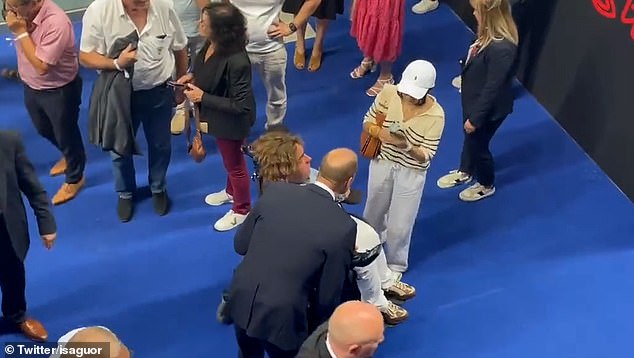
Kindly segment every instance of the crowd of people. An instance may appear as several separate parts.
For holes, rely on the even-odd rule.
[[[353,1],[351,32],[364,58],[349,76],[356,80],[380,66],[379,79],[365,92],[375,100],[360,116],[359,132],[379,146],[370,158],[365,207],[360,217],[347,212],[347,206],[359,204],[362,191],[355,189],[359,151],[344,147],[331,149],[315,169],[301,136],[283,125],[287,109],[285,37],[297,35],[293,64],[299,71],[306,66],[304,39],[309,18],[317,18],[317,36],[307,67],[312,73],[320,70],[327,24],[343,12],[343,0],[232,0],[228,1],[160,0],[94,0],[84,12],[79,51],[75,49],[75,35],[70,19],[53,0],[5,0],[5,18],[14,38],[26,109],[38,133],[58,149],[61,156],[49,175],[65,175],[65,181],[50,202],[55,206],[74,200],[84,187],[87,161],[78,117],[83,85],[78,66],[99,71],[89,102],[88,141],[111,154],[118,216],[123,223],[132,220],[138,198],[133,157],[140,152],[135,138],[141,124],[147,141],[148,178],[156,214],[168,215],[171,205],[166,176],[170,164],[172,135],[185,132],[192,116],[205,125],[202,131],[215,139],[228,180],[205,198],[207,205],[232,207],[213,226],[218,231],[236,230],[233,247],[242,260],[232,271],[231,284],[224,290],[218,310],[218,320],[234,327],[240,357],[371,357],[384,339],[384,325],[399,325],[410,316],[402,303],[416,296],[416,288],[405,282],[413,230],[420,208],[428,171],[436,155],[445,127],[445,110],[433,93],[436,83],[436,68],[429,60],[413,59],[398,77],[393,74],[392,65],[401,55],[404,30],[404,0],[373,0]],[[470,0],[478,26],[475,40],[463,60],[460,74],[464,141],[459,168],[438,179],[437,185],[443,189],[474,182],[458,194],[461,200],[473,202],[495,194],[495,170],[489,146],[492,138],[514,107],[511,88],[519,38],[508,0]],[[47,194],[27,156],[19,134],[0,131],[0,245],[2,314],[32,340],[48,340],[45,327],[26,313],[24,260],[30,243],[22,192],[33,208],[44,245],[49,248],[55,243],[57,227]],[[132,353],[107,327],[77,327],[58,340],[63,343],[99,340],[112,344],[111,357],[126,358]],[[257,119],[252,74],[257,73],[266,86],[266,132],[253,143],[245,143]],[[250,156],[254,163],[258,198],[253,201],[247,161]],[[437,8],[438,0],[422,0],[411,9],[418,14]],[[289,23],[279,19],[282,11],[295,15]]]

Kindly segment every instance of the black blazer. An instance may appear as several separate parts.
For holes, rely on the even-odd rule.
[[[328,332],[328,321],[326,321],[315,330],[302,345],[298,353],[295,358],[336,358],[331,356],[326,345],[326,340]]]
[[[125,69],[131,77],[127,78],[124,72],[116,70],[105,70],[100,73],[94,83],[90,99],[88,121],[88,132],[89,142],[99,147],[104,151],[112,151],[122,156],[143,155],[137,142],[132,118],[131,99],[133,90],[131,81],[134,74],[134,66]],[[136,47],[138,43],[138,33],[134,31],[127,36],[116,39],[108,53],[109,58],[117,58],[126,47],[131,44]]]
[[[268,183],[264,192],[237,232],[234,241],[235,251],[244,257],[236,270],[230,287],[228,309],[235,325],[245,330],[248,335],[268,342],[284,350],[297,350],[310,333],[309,317],[318,321],[317,325],[327,320],[334,310],[341,302],[343,286],[349,272],[356,239],[356,223],[333,199],[327,191],[313,184],[304,186],[288,183]]]
[[[461,61],[463,67],[461,76],[462,80],[461,92],[463,112],[463,119],[468,119],[476,127],[481,127],[486,121],[498,120],[503,118],[512,112],[514,97],[512,90],[512,82],[515,71],[515,60],[517,53],[517,47],[511,42],[506,39],[492,42],[466,63],[466,58]]]
[[[40,183],[33,167],[25,152],[24,146],[19,136],[15,133],[0,131],[0,213],[4,220],[13,247],[18,258],[23,262],[30,246],[29,233],[26,212],[22,194],[26,196],[36,216],[39,233],[42,235],[55,233],[57,229],[55,220],[51,210],[46,192]]]
[[[205,92],[199,105],[201,121],[208,123],[208,133],[218,138],[233,140],[242,140],[248,137],[256,118],[256,106],[252,86],[252,74],[251,65],[246,50],[229,55],[215,54],[205,62],[205,55],[209,46],[209,42],[206,43],[196,57],[193,72],[195,85]]]

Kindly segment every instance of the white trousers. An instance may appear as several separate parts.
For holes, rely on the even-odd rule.
[[[402,273],[407,271],[410,244],[413,229],[421,201],[426,177],[426,171],[414,170],[386,160],[376,159],[370,162],[366,205],[363,216],[380,234],[385,252],[388,267],[393,271]]]
[[[384,309],[388,307],[388,301],[383,290],[392,286],[395,282],[396,274],[388,268],[385,255],[382,250],[378,257],[371,263],[364,267],[355,267],[354,269],[357,275],[357,285],[361,294],[361,300],[369,303]],[[357,228],[356,251],[363,252],[375,247],[381,243],[379,235],[369,224],[351,215],[357,224]]]
[[[286,114],[287,106],[287,95],[285,78],[286,74],[287,60],[287,51],[284,46],[273,52],[263,54],[253,53],[248,54],[253,70],[259,74],[262,79],[267,95],[266,116],[267,118],[266,127],[282,123]]]

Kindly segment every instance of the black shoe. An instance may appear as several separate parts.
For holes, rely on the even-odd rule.
[[[170,201],[168,196],[166,192],[161,192],[163,193],[152,194],[153,199],[154,209],[156,213],[160,216],[162,216],[166,215],[169,211]]]
[[[119,198],[118,201],[117,212],[121,222],[126,222],[130,221],[133,215],[134,207],[134,203],[132,198]]]

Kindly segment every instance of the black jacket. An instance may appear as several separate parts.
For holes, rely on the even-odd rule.
[[[493,41],[465,64],[466,58],[460,62],[463,64],[461,93],[462,97],[463,119],[468,119],[476,127],[480,127],[487,121],[498,120],[503,118],[512,112],[514,97],[512,90],[512,83],[515,71],[515,60],[517,53],[517,47],[511,42],[506,40]]]
[[[309,319],[316,319],[317,324],[326,321],[341,301],[343,287],[349,273],[356,240],[356,223],[333,199],[327,191],[313,184],[303,186],[287,183],[269,183],[265,191],[236,233],[234,245],[237,253],[244,256],[236,270],[229,291],[229,311],[235,325],[245,330],[249,336],[266,341],[284,350],[297,350],[314,327],[309,327]]]
[[[207,42],[196,57],[194,67],[194,84],[204,92],[201,103],[199,104],[201,121],[208,123],[208,134],[212,135],[217,138],[233,140],[242,140],[248,137],[256,118],[256,105],[252,87],[252,70],[248,55],[243,51],[228,55],[216,54],[205,62],[205,55],[210,43]]]
[[[57,231],[56,223],[49,204],[47,193],[41,185],[33,167],[26,154],[21,138],[15,133],[0,131],[0,215],[4,220],[13,247],[18,258],[23,261],[27,254],[30,244],[28,225],[25,206],[23,201],[22,194],[27,198],[36,218],[40,235],[51,234]]]
[[[300,350],[295,358],[336,358],[331,356],[326,345],[326,340],[328,332],[328,321],[326,321],[315,330],[302,345]]]
[[[136,141],[133,126],[131,107],[133,67],[126,69],[128,77],[125,72],[115,70],[109,71],[101,71],[94,84],[90,100],[89,113],[88,133],[90,143],[100,147],[103,151],[112,151],[122,156],[128,156],[141,153]],[[108,53],[108,57],[115,59],[131,43],[135,48],[139,40],[136,31],[127,36],[116,40]]]

